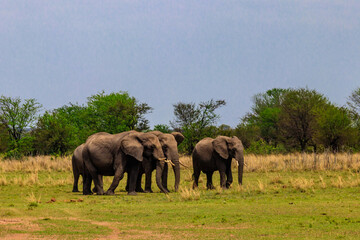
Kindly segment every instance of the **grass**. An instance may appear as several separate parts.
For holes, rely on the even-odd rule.
[[[358,239],[360,232],[360,175],[358,167],[359,155],[336,156],[336,164],[333,156],[317,156],[317,168],[311,163],[312,155],[302,156],[301,154],[292,156],[247,156],[243,186],[233,183],[230,189],[226,190],[219,188],[219,173],[214,173],[214,183],[216,190],[206,191],[206,177],[202,173],[198,189],[192,190],[191,169],[191,161],[186,158],[181,159],[187,167],[182,167],[180,188],[178,193],[173,192],[174,178],[170,170],[169,182],[171,193],[167,195],[161,193],[154,182],[153,187],[154,193],[128,197],[124,190],[126,181],[121,181],[115,196],[84,196],[80,193],[72,193],[72,178],[70,158],[52,159],[48,157],[29,159],[21,161],[0,161],[0,238],[96,239],[227,239],[231,238],[240,239]],[[105,177],[105,185],[110,186],[111,177]],[[351,161],[345,157],[351,157]]]

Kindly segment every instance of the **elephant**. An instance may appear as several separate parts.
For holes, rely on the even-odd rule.
[[[73,175],[74,179],[73,188],[72,192],[79,192],[78,187],[78,182],[80,175],[83,177],[84,177],[84,164],[82,156],[82,152],[84,145],[84,144],[79,145],[74,151],[72,158],[72,163]]]
[[[91,194],[90,186],[93,179],[98,194],[102,194],[113,195],[116,188],[123,177],[126,171],[129,177],[129,184],[128,195],[136,195],[135,188],[140,165],[141,163],[148,167],[151,161],[156,160],[156,181],[161,191],[166,193],[166,191],[162,186],[161,177],[164,169],[165,159],[160,143],[157,137],[150,133],[142,133],[132,131],[116,134],[95,134],[89,137],[84,145],[83,154],[83,158],[85,165],[85,177],[83,187],[83,194],[87,195]],[[112,183],[108,190],[104,194],[104,191],[99,180],[99,175],[108,176],[114,176]]]
[[[151,131],[151,133],[157,136],[159,140],[166,159],[171,161],[175,177],[175,191],[177,191],[179,186],[180,180],[180,166],[178,150],[178,145],[184,140],[184,136],[179,132],[172,132],[171,134],[167,133],[163,133],[159,131]],[[146,169],[143,161],[143,166],[140,166],[139,174],[137,180],[136,191],[139,192],[152,192],[151,185],[151,179],[152,171],[155,170],[156,166],[155,162],[152,162],[150,167]],[[169,192],[167,186],[168,166],[169,165],[165,164],[164,169],[162,176],[162,183],[165,190]],[[141,188],[141,181],[143,173],[145,173],[145,191]],[[127,186],[128,189],[128,183]]]
[[[214,189],[212,181],[212,176],[214,171],[218,170],[220,174],[220,186],[225,189],[230,187],[230,186],[233,181],[231,169],[231,163],[233,157],[238,163],[238,182],[240,186],[242,183],[243,172],[244,162],[244,150],[243,145],[240,139],[235,136],[233,137],[219,136],[214,139],[212,138],[205,138],[198,142],[195,147],[192,155],[193,165],[193,175],[194,179],[193,188],[197,188],[198,184],[199,176],[201,171],[207,175],[207,189]]]
[[[82,155],[82,152],[85,144],[84,143],[80,145],[74,150],[72,158],[72,163],[73,175],[74,179],[73,188],[72,192],[79,192],[78,187],[78,182],[80,175],[81,175],[84,180],[84,163]],[[110,134],[105,132],[100,132],[96,134],[99,135],[105,135]],[[102,186],[102,176],[99,176],[99,180],[101,183]],[[96,192],[96,188],[94,187],[93,191]]]

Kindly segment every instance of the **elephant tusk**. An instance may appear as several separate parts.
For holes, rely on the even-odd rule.
[[[234,161],[235,159],[235,164],[237,168],[239,165],[238,160],[237,162],[235,158]]]
[[[164,160],[165,162],[171,164],[173,166],[175,166],[174,162],[173,164],[171,160]]]
[[[237,159],[234,159],[235,161],[236,166],[238,167],[239,165],[238,161],[235,160]],[[244,166],[248,166],[247,165],[244,161]]]
[[[175,165],[171,160],[164,158],[159,158],[159,161],[163,161],[172,165],[172,166],[176,166]]]

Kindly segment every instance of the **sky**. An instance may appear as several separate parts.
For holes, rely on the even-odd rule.
[[[340,106],[344,105],[352,91],[360,86],[360,1],[356,0],[252,0],[246,1],[236,0],[156,1],[152,0],[102,1],[89,0],[85,1],[37,1],[2,0],[0,6],[0,94],[9,97],[34,98],[43,105],[43,111],[55,109],[72,103],[81,105],[87,103],[87,98],[102,91],[106,93],[126,91],[140,102],[146,103],[154,109],[146,117],[152,126],[159,124],[167,124],[174,119],[173,105],[179,102],[198,103],[212,99],[223,99],[228,103],[216,111],[221,117],[217,123],[236,127],[242,117],[251,109],[253,96],[273,88],[296,88],[305,87],[316,90],[328,97],[330,101]]]

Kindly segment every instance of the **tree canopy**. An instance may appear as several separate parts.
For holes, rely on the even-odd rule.
[[[275,153],[284,153],[296,151],[323,151],[327,149],[334,151],[360,151],[360,86],[351,93],[346,106],[338,106],[330,102],[323,94],[309,88],[286,89],[276,88],[254,95],[249,113],[242,117],[235,129],[225,124],[216,125],[221,116],[216,111],[226,104],[225,100],[211,100],[198,103],[188,103],[180,102],[173,104],[174,110],[174,119],[167,124],[156,124],[152,130],[158,130],[167,133],[174,131],[181,131],[186,138],[179,147],[180,153],[191,154],[196,143],[206,137],[215,137],[219,135],[232,136],[236,135],[241,139],[247,152],[260,154]],[[137,99],[126,92],[120,91],[107,94],[103,91],[86,98],[87,102],[82,105],[70,103],[58,108],[45,111],[42,115],[37,116],[42,106],[34,99],[22,99],[0,96],[0,154],[4,157],[19,157],[32,154],[57,154],[61,155],[70,153],[93,133],[100,132],[117,133],[129,130],[148,131],[150,127],[145,115],[151,112],[152,108],[145,103],[139,103]]]
[[[191,154],[194,148],[195,144],[203,138],[206,137],[214,136],[216,131],[213,125],[220,117],[220,115],[216,114],[215,111],[222,106],[226,105],[225,100],[216,100],[211,99],[210,101],[202,102],[197,105],[194,103],[186,103],[180,102],[173,105],[174,109],[174,113],[175,119],[170,124],[173,128],[178,130],[182,132],[185,138],[182,144],[183,150],[186,154]]]
[[[82,143],[86,141],[87,137],[94,133],[99,132],[117,133],[130,130],[144,130],[149,129],[148,120],[143,116],[150,112],[152,108],[145,103],[139,103],[135,98],[130,96],[127,92],[121,92],[106,94],[100,91],[100,93],[90,96],[86,105],[82,106],[74,104],[66,105],[50,112],[46,112],[43,116],[41,116],[34,131],[35,141],[38,151],[45,154],[52,153],[64,154],[72,150]]]
[[[19,97],[14,98],[2,96],[0,98],[0,119],[1,123],[5,126],[8,131],[10,136],[13,140],[17,142],[21,139],[26,129],[32,127],[33,122],[36,120],[36,115],[39,111],[42,105],[38,103],[35,99],[31,98],[32,99],[25,99],[23,104]]]

